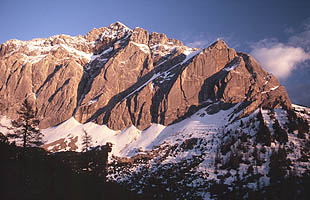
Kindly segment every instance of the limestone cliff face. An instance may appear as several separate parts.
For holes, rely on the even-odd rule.
[[[107,124],[111,129],[119,130],[134,125],[141,129],[145,129],[152,123],[160,123],[166,125],[182,119],[201,107],[213,102],[221,101],[227,105],[239,103],[240,117],[246,116],[260,107],[272,108],[281,106],[292,107],[284,87],[280,85],[276,78],[262,69],[251,55],[237,52],[229,47],[220,39],[206,49],[197,49],[185,47],[180,41],[167,38],[165,34],[151,33],[141,28],[130,29],[118,22],[107,27],[92,30],[87,35],[73,37],[65,35],[54,36],[46,39],[36,39],[29,41],[10,40],[0,46],[0,114],[13,118],[17,117],[16,112],[25,97],[34,102],[42,128],[55,125],[73,116],[80,122],[94,121],[100,124]]]
[[[0,109],[1,114],[14,118],[16,117],[16,111],[20,106],[23,99],[27,98],[34,102],[37,109],[38,115],[41,121],[40,127],[47,127],[58,123],[71,117],[77,102],[77,87],[83,74],[83,67],[89,60],[87,52],[92,48],[87,45],[84,46],[85,52],[78,50],[80,46],[70,46],[66,43],[68,38],[72,38],[67,36],[59,36],[43,40],[34,40],[29,42],[25,42],[14,40],[9,41],[1,45],[0,70],[5,73],[1,73],[0,94],[0,100],[1,104]],[[77,40],[83,40],[82,37]]]

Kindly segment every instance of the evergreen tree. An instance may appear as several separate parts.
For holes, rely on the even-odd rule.
[[[264,121],[263,116],[261,112],[262,111],[260,111],[257,116],[257,117],[260,122],[258,130],[256,137],[256,142],[257,142],[263,145],[269,146],[271,145],[271,141],[272,139],[271,134],[269,129],[266,125]]]
[[[309,131],[309,125],[307,121],[308,120],[303,119],[302,117],[298,117],[297,120],[298,125],[298,129],[297,129],[299,134],[305,135],[304,134],[304,133],[308,133]],[[304,139],[304,136],[303,137]]]
[[[8,134],[8,137],[16,140],[20,140],[22,142],[23,150],[24,155],[26,151],[26,147],[37,147],[43,144],[43,140],[42,139],[43,135],[38,127],[40,122],[36,117],[36,114],[31,103],[29,103],[27,99],[25,99],[21,106],[20,110],[17,111],[18,117],[18,119],[12,121],[12,124],[15,129],[15,132],[11,134]]]
[[[84,134],[82,138],[82,151],[85,152],[89,150],[89,149],[92,145],[92,137],[83,129]]]
[[[287,171],[289,168],[289,161],[287,158],[287,153],[285,148],[283,147],[279,147],[278,151],[272,150],[272,155],[271,153],[269,167],[270,167],[268,175],[270,178],[270,180],[271,184],[272,184],[283,181],[287,172]]]
[[[288,142],[288,137],[287,133],[280,125],[277,119],[275,119],[275,124],[274,122],[273,127],[275,135],[275,139],[281,143],[279,144],[286,144],[284,143]]]

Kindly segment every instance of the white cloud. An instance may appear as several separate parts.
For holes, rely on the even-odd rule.
[[[266,70],[272,73],[279,78],[287,78],[291,73],[296,68],[299,63],[302,63],[309,59],[310,59],[310,54],[305,52],[303,48],[286,45],[281,43],[274,43],[268,46],[261,46],[261,41],[251,53],[262,65]]]
[[[308,65],[303,65],[305,61],[310,60],[310,18],[303,22],[299,28],[294,29],[290,27],[285,30],[290,36],[286,44],[279,42],[278,38],[271,38],[262,40],[252,45],[252,50],[251,54],[258,60],[267,71],[271,72],[279,78],[287,78],[292,72],[292,71],[298,67],[303,67]]]

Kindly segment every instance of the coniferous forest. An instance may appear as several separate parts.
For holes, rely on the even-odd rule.
[[[80,153],[76,152],[63,152],[51,154],[40,148],[28,147],[23,155],[23,147],[16,146],[14,142],[10,144],[5,136],[1,133],[0,146],[0,163],[1,199],[9,200],[22,199],[28,200],[55,199],[73,199],[77,200],[82,199],[137,199],[134,195],[118,185],[111,183],[106,183],[105,179],[107,164],[107,156],[111,148],[109,144],[93,149],[89,151]]]

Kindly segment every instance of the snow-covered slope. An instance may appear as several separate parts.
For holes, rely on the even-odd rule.
[[[142,131],[132,126],[121,131],[114,131],[103,125],[99,125],[91,122],[82,124],[71,118],[60,125],[43,130],[45,143],[44,148],[52,152],[72,150],[77,151],[82,151],[82,138],[86,131],[92,138],[92,146],[103,145],[110,141],[113,145],[109,160],[110,164],[108,179],[122,184],[146,198],[160,199],[170,195],[174,198],[196,198],[208,199],[217,198],[219,194],[211,189],[220,186],[225,188],[224,195],[236,190],[235,186],[242,183],[243,187],[242,191],[245,199],[250,191],[257,191],[279,179],[279,175],[273,171],[280,171],[282,177],[290,176],[293,172],[296,176],[301,176],[310,170],[309,131],[302,133],[301,129],[291,129],[292,113],[281,108],[270,110],[258,109],[250,115],[241,119],[234,118],[242,111],[238,110],[239,104],[233,105],[224,109],[218,109],[221,102],[210,103],[207,107],[202,108],[191,116],[177,123],[167,126],[153,124],[148,128]],[[296,120],[309,119],[310,113],[308,108],[295,105]],[[262,126],[266,126],[270,133],[270,145],[267,138],[259,139]],[[0,131],[6,132],[10,126],[9,118],[2,117]],[[287,135],[287,141],[280,138],[276,122]],[[264,136],[268,135],[265,129]],[[161,191],[159,195],[156,191]]]
[[[187,119],[163,129],[160,133],[155,132],[158,136],[141,149],[137,149],[141,143],[139,139],[129,144],[123,155],[132,157],[128,158],[113,158],[110,168],[109,180],[120,182],[144,197],[158,199],[169,197],[179,199],[196,198],[208,199],[217,198],[221,195],[235,194],[237,186],[242,183],[243,187],[238,189],[242,198],[246,198],[253,191],[257,191],[291,175],[302,176],[310,170],[309,133],[302,136],[295,131],[288,131],[289,117],[288,112],[282,109],[268,110],[258,109],[249,116],[237,121],[232,120],[238,106],[235,106],[227,110],[222,110],[214,114],[208,114],[208,107],[202,109]],[[269,128],[271,141],[270,146],[259,139],[262,124]],[[283,130],[287,131],[288,141],[283,143],[278,136],[278,129],[275,125],[278,121]],[[217,187],[222,187],[223,191],[220,189],[212,190]],[[268,135],[266,131],[261,134]]]
[[[108,128],[104,125],[100,125],[90,122],[85,124],[81,124],[73,118],[71,118],[58,126],[49,128],[42,131],[44,133],[45,137],[44,136],[45,143],[44,147],[49,151],[65,151],[69,150],[80,151],[82,150],[82,138],[86,131],[92,138],[92,145],[94,146],[103,145],[110,141],[113,145],[113,149],[112,152],[114,155],[121,156],[121,152],[126,146],[126,145],[134,140],[139,136],[141,131],[137,129],[133,126],[122,131],[114,131]]]
[[[238,116],[238,104],[225,110],[220,110],[214,113],[212,108],[220,103],[217,102],[201,109],[190,117],[180,122],[167,126],[154,124],[142,132],[133,126],[122,131],[113,131],[104,126],[91,123],[81,124],[72,118],[56,127],[43,130],[46,142],[45,148],[49,150],[57,150],[57,140],[65,138],[66,147],[60,150],[70,150],[70,144],[76,136],[77,151],[82,149],[81,143],[84,130],[92,136],[94,146],[110,142],[114,144],[110,160],[111,164],[109,180],[119,182],[139,193],[145,193],[151,183],[152,177],[156,176],[158,181],[153,188],[166,187],[167,191],[175,191],[166,181],[172,178],[167,173],[172,170],[177,172],[175,176],[184,176],[175,184],[181,186],[186,184],[186,190],[192,190],[197,195],[209,199],[211,194],[209,190],[212,184],[224,184],[228,186],[228,190],[233,190],[232,186],[239,180],[243,180],[246,188],[250,190],[255,190],[270,184],[272,177],[270,170],[273,157],[284,149],[286,153],[285,160],[289,160],[289,164],[284,166],[286,173],[294,169],[299,176],[310,169],[309,159],[310,155],[307,146],[310,137],[307,133],[302,137],[298,135],[296,131],[289,132],[289,116],[286,110],[280,108],[272,111],[259,109],[248,116],[239,120],[234,120],[234,116]],[[270,131],[271,142],[269,146],[257,139],[262,122]],[[283,143],[278,139],[275,124],[277,120],[281,128],[287,131],[288,141]],[[178,167],[184,168],[185,171],[177,171]],[[259,177],[258,182],[253,176]],[[260,113],[263,119],[259,118]]]
[[[112,152],[113,155],[121,157],[131,157],[139,153],[139,151],[148,151],[161,144],[166,143],[173,145],[178,142],[193,137],[210,137],[215,134],[217,134],[222,127],[229,122],[229,118],[234,108],[228,110],[219,112],[213,115],[208,115],[203,110],[189,118],[178,123],[166,127],[159,124],[154,124],[145,130],[141,131],[133,126],[122,131],[115,131],[110,129],[104,125],[99,125],[91,122],[84,124],[79,123],[73,118],[71,118],[60,125],[43,130],[45,143],[45,148],[50,151],[59,151],[74,150],[81,151],[82,149],[82,138],[85,131],[92,136],[93,146],[102,145],[108,142],[114,144]],[[77,148],[73,149],[68,144],[72,141],[67,138],[77,138],[79,139],[74,143]],[[57,147],[65,144],[55,142],[65,138],[66,148]]]

